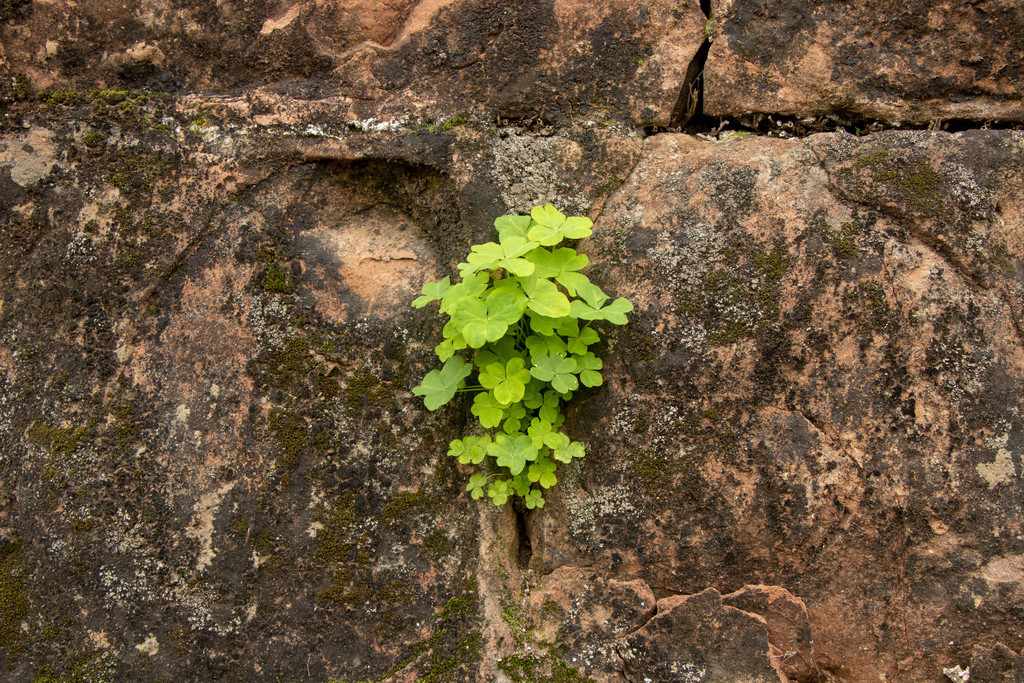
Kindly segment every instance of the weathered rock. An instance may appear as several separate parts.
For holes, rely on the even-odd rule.
[[[570,421],[599,457],[585,461],[576,486],[571,478],[535,523],[534,567],[546,570],[548,547],[557,564],[593,564],[673,593],[691,593],[707,586],[768,582],[786,586],[805,601],[815,632],[815,661],[823,671],[861,681],[888,672],[906,681],[936,674],[912,654],[962,639],[965,627],[979,638],[998,637],[1014,618],[1004,598],[1017,571],[1019,525],[1017,452],[1023,436],[1016,401],[1024,374],[1020,344],[1021,278],[1021,139],[1017,133],[978,131],[960,134],[892,133],[862,138],[830,134],[792,142],[737,137],[713,144],[673,135],[650,139],[628,182],[609,201],[586,250],[595,255],[593,278],[638,303],[635,322],[612,340],[621,360],[607,371],[608,385],[575,408]]]
[[[803,601],[780,586],[745,586],[737,592],[723,596],[723,604],[756,614],[765,619],[773,666],[790,681],[815,681],[819,673],[814,660],[812,635],[806,607]]]
[[[972,652],[969,670],[969,680],[975,683],[1017,683],[1024,680],[1024,658],[1000,642],[990,648],[976,646]]]
[[[712,116],[739,117],[753,112],[800,117],[835,115],[844,119],[877,119],[893,122],[925,123],[945,119],[1024,121],[1024,101],[1021,89],[1024,68],[1017,57],[1024,49],[1024,8],[1014,0],[990,0],[967,3],[944,0],[919,0],[880,3],[860,0],[837,3],[814,4],[793,0],[715,0],[712,4],[712,43],[705,69],[704,111]]]
[[[655,682],[688,681],[714,683],[755,683],[784,681],[771,664],[766,622],[762,617],[723,604],[721,593],[712,588],[694,595],[678,596],[659,600],[657,614],[639,630],[626,638],[626,646],[619,650],[629,677]]]
[[[720,142],[666,133],[639,140],[632,124],[670,123],[704,29],[698,5],[451,2],[111,5],[16,2],[0,6],[0,99],[0,667],[10,680],[586,680],[707,675],[732,680],[935,680],[958,667],[979,680],[1017,676],[1024,565],[1020,397],[1024,391],[1024,139],[1019,132],[824,134],[791,141],[724,135]],[[588,443],[588,458],[562,469],[542,511],[494,510],[467,497],[464,470],[442,455],[467,418],[466,400],[430,414],[409,391],[433,364],[440,320],[406,305],[424,280],[450,274],[472,244],[492,238],[494,216],[546,201],[595,219],[595,236],[581,243],[597,283],[637,304],[630,326],[605,335],[605,386],[581,392],[568,410],[567,432]],[[827,41],[837,10],[814,8],[815,32],[738,25],[739,0],[710,27],[721,50],[768,48],[751,84],[776,78],[777,44]],[[974,98],[986,118],[1016,64],[947,64],[954,93],[967,66],[982,74]],[[910,60],[902,42],[933,40],[878,20],[850,39],[889,37],[895,61]],[[909,78],[900,99],[882,103],[905,119],[939,106]],[[962,40],[999,39],[1018,9],[976,2],[960,13],[989,12],[992,30]],[[932,22],[947,21],[948,5],[930,4]]]
[[[145,2],[122,6],[90,1],[67,5],[34,2],[0,27],[0,64],[11,77],[28,79],[23,88],[58,88],[66,95],[69,88],[221,88],[272,84],[269,90],[318,98],[333,96],[331,119],[397,118],[411,116],[448,122],[473,113],[490,122],[499,117],[551,125],[579,115],[643,125],[668,125],[688,66],[704,39],[704,17],[696,0],[683,4],[663,0],[639,6],[618,0],[596,3],[565,0],[510,4],[491,0],[434,0],[350,3],[332,0],[279,4],[263,2],[205,4]]]

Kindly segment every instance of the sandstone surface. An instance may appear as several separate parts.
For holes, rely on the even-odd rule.
[[[0,7],[0,666],[5,680],[616,681],[999,681],[1021,678],[1024,594],[1024,421],[1024,151],[1018,78],[1019,7],[997,2],[903,4],[887,14],[858,4],[797,8],[790,2],[698,4],[430,2],[62,3],[16,0]],[[547,202],[594,220],[594,235],[580,242],[594,282],[637,305],[628,327],[603,330],[604,386],[582,391],[567,411],[566,432],[587,444],[588,457],[564,469],[543,510],[494,508],[468,498],[465,468],[443,454],[470,416],[468,399],[429,413],[411,390],[434,365],[440,318],[407,306],[424,282],[451,274],[470,246],[493,237],[493,217]],[[920,122],[919,129],[853,135],[842,128],[782,140],[707,118],[761,114]],[[885,89],[873,81],[872,50],[887,50]],[[934,118],[958,120],[958,133],[923,129]]]
[[[712,5],[712,43],[705,70],[705,109],[712,116],[742,116],[751,112],[802,117],[832,115],[852,120],[873,119],[926,124],[935,120],[1018,121],[1024,116],[1022,64],[1018,56],[1024,48],[1024,8],[1014,0],[989,0],[967,3],[944,0],[918,0],[880,3],[858,0],[830,3],[810,3],[792,0],[713,0]]]

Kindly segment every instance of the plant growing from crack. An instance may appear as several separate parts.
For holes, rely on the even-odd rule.
[[[486,495],[499,507],[518,495],[528,509],[544,507],[544,491],[557,484],[557,466],[585,456],[584,445],[561,432],[565,419],[562,408],[579,388],[601,386],[603,361],[588,349],[601,339],[592,323],[603,320],[623,326],[634,305],[625,298],[612,299],[579,271],[588,265],[588,257],[559,243],[590,236],[592,222],[584,217],[567,217],[549,204],[533,208],[529,216],[507,215],[495,219],[498,241],[473,246],[465,262],[458,264],[461,281],[453,285],[449,277],[426,284],[411,306],[418,309],[436,300],[448,320],[443,329],[444,340],[434,349],[443,366],[428,373],[414,391],[432,412],[462,392],[475,393],[471,411],[479,420],[479,432],[451,441],[447,454],[463,464],[481,466],[481,471],[472,475],[466,488],[476,500]]]

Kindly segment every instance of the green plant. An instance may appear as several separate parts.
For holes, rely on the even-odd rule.
[[[565,419],[561,408],[581,386],[594,387],[602,385],[602,361],[588,349],[601,339],[591,323],[602,320],[623,326],[634,306],[626,298],[611,298],[579,271],[588,265],[588,258],[569,247],[555,248],[564,240],[590,236],[592,221],[583,217],[565,217],[550,204],[532,209],[530,216],[506,215],[495,220],[499,241],[472,246],[466,262],[458,264],[461,282],[452,285],[449,277],[423,285],[422,294],[411,303],[415,309],[440,300],[440,311],[450,318],[443,329],[444,340],[434,349],[443,366],[428,373],[412,393],[422,396],[427,409],[434,411],[462,392],[475,392],[471,411],[478,419],[480,430],[451,442],[447,453],[463,464],[480,465],[484,471],[473,474],[466,488],[476,500],[486,494],[498,507],[518,495],[529,509],[544,507],[543,491],[557,484],[556,466],[585,456],[585,447],[560,431]]]

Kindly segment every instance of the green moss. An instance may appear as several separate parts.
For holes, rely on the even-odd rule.
[[[351,418],[357,417],[368,407],[382,407],[391,399],[393,391],[390,386],[383,384],[379,378],[365,369],[359,369],[348,381],[344,394],[345,415]]]
[[[281,387],[296,383],[304,379],[310,368],[311,363],[309,353],[308,341],[302,337],[294,337],[286,340],[282,348],[274,351],[269,355],[267,363],[267,376],[271,384],[276,387]]]
[[[498,666],[514,683],[539,683],[543,681],[559,683],[595,683],[593,679],[582,675],[574,668],[562,659],[550,653],[542,657],[534,655],[508,655],[500,660]],[[543,669],[547,670],[551,673],[545,673]]]
[[[7,650],[9,658],[13,660],[23,649],[25,635],[21,628],[22,621],[28,616],[29,606],[25,576],[26,572],[24,554],[18,541],[14,540],[4,540],[0,549],[0,646]]]
[[[430,498],[424,492],[418,491],[416,492],[401,492],[391,501],[382,508],[381,513],[381,519],[384,524],[389,524],[400,519],[404,519],[410,510],[413,508],[429,502]]]
[[[949,214],[949,210],[945,203],[941,194],[941,179],[936,170],[923,160],[918,158],[904,159],[894,159],[887,150],[880,149],[858,157],[854,162],[854,168],[869,171],[873,183],[883,186],[883,190],[889,197],[906,204],[909,208],[923,214],[933,216],[944,216]]]
[[[68,106],[74,106],[84,100],[84,94],[74,89],[56,88],[43,91],[36,97],[41,101],[49,105]]]
[[[351,570],[347,567],[343,567],[335,573],[329,586],[316,594],[319,598],[328,602],[340,605],[360,606],[365,604],[369,596],[367,592],[360,586],[353,583]]]
[[[451,551],[452,545],[448,538],[447,532],[442,528],[437,528],[425,537],[422,544],[423,549],[429,552],[438,558],[443,557]]]
[[[549,597],[545,599],[541,609],[542,614],[545,618],[554,619],[560,619],[564,613],[564,609],[555,601]]]
[[[114,167],[119,169],[105,178],[107,182],[128,195],[139,194],[150,194],[153,189],[153,183],[169,169],[170,165],[169,160],[159,153],[145,154],[134,151],[124,151],[112,159]]]
[[[263,282],[263,287],[266,291],[284,294],[291,294],[296,289],[296,285],[288,281],[288,275],[284,269],[275,264],[271,264],[266,267]]]
[[[320,520],[326,526],[317,534],[318,546],[314,554],[314,560],[319,563],[330,564],[346,562],[353,545],[352,535],[354,524],[354,497],[351,493],[340,498],[330,512]]]
[[[453,620],[459,616],[468,614],[474,607],[478,600],[478,584],[475,578],[470,578],[465,581],[463,585],[463,593],[448,600],[436,617],[438,621],[443,624]]]
[[[652,450],[638,449],[630,454],[629,458],[632,464],[632,470],[643,482],[645,487],[650,492],[665,488],[671,483],[672,467],[670,461],[665,455]]]
[[[442,132],[447,132],[458,126],[464,125],[470,121],[469,116],[463,113],[461,113],[454,116],[444,123],[442,127]]]
[[[58,458],[64,458],[73,454],[83,442],[92,439],[95,435],[95,427],[98,421],[93,419],[86,425],[77,427],[61,428],[51,427],[41,420],[35,420],[28,430],[28,438],[34,443],[48,447],[52,455]]]
[[[81,139],[83,144],[89,147],[97,147],[106,141],[109,135],[105,131],[97,130],[93,130],[83,135]]]
[[[282,468],[287,467],[295,462],[308,440],[308,429],[305,421],[301,416],[286,410],[276,408],[271,410],[268,419],[268,427],[272,431],[281,450],[281,454],[275,462],[275,466]]]

